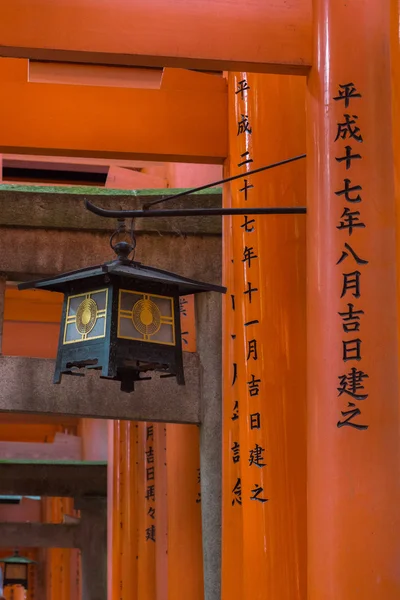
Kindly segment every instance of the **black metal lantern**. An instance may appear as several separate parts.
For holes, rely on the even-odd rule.
[[[134,382],[151,377],[140,377],[143,373],[151,371],[161,372],[163,376],[175,376],[179,385],[184,385],[180,322],[179,296],[209,291],[225,293],[225,288],[185,278],[173,273],[142,265],[128,258],[136,245],[132,234],[132,243],[122,241],[112,246],[113,236],[124,231],[124,225],[113,234],[110,243],[117,256],[116,260],[100,265],[79,270],[42,280],[20,284],[19,289],[41,289],[65,293],[54,382],[60,383],[62,374],[80,374],[79,369],[101,369],[101,377],[121,381],[121,391],[130,392],[134,390]]]
[[[27,558],[20,556],[18,551],[16,550],[13,556],[0,559],[0,562],[4,563],[4,568],[3,587],[14,585],[22,585],[27,591],[28,587],[28,568],[30,564],[36,564],[36,562]]]

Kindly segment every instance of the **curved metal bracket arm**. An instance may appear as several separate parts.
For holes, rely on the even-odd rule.
[[[149,210],[151,206],[172,200],[226,183],[264,171],[297,161],[305,158],[306,154],[300,155],[248,171],[208,184],[189,190],[185,190],[168,197],[159,199],[143,205],[143,210],[119,210],[121,211],[103,209],[94,205],[86,199],[84,200],[86,209],[95,214],[102,217],[122,219],[128,218],[159,217],[182,217],[244,215],[271,214],[269,215],[290,214],[306,214],[306,207],[257,207],[235,208],[231,207],[227,208],[191,208],[169,209],[161,209]]]
[[[306,207],[263,207],[227,208],[215,208],[169,209],[143,210],[110,210],[101,208],[96,206],[85,198],[85,206],[87,210],[101,217],[114,218],[120,219],[123,218],[163,217],[216,216],[241,215],[280,215],[284,214],[289,215],[306,214]]]

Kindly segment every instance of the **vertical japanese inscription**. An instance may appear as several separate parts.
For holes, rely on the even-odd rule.
[[[242,275],[240,279],[244,288],[239,292],[242,297],[237,301],[243,308],[243,328],[244,354],[239,358],[244,361],[246,367],[243,372],[234,363],[232,385],[236,385],[238,378],[247,373],[246,379],[243,383],[239,381],[239,385],[243,385],[249,400],[244,418],[254,441],[253,446],[242,448],[238,440],[233,439],[230,450],[232,463],[239,466],[241,470],[250,469],[250,480],[255,482],[249,486],[249,481],[243,486],[240,473],[233,485],[231,502],[232,506],[242,506],[242,498],[262,504],[268,501],[263,486],[263,478],[259,474],[267,465],[265,458],[265,448],[261,446],[263,421],[262,414],[263,392],[261,370],[262,341],[259,337],[260,327],[258,276],[259,251],[257,237],[257,218],[245,215],[239,224],[242,243],[241,253]],[[240,138],[240,148],[236,166],[246,172],[252,168],[251,145],[250,141],[253,134],[253,127],[248,110],[248,97],[251,93],[251,89],[245,77],[237,82],[237,88],[235,92],[237,99],[237,134]],[[250,176],[243,178],[238,190],[239,206],[251,201],[256,187]],[[238,402],[235,403],[232,419],[240,418]],[[232,337],[236,340],[236,332]]]
[[[366,257],[361,257],[357,251],[357,242],[367,226],[362,217],[363,189],[362,182],[353,180],[351,176],[353,161],[362,161],[362,147],[364,140],[357,113],[357,103],[362,102],[362,95],[353,82],[338,84],[337,94],[332,100],[343,107],[343,112],[337,123],[336,132],[333,143],[341,149],[335,158],[337,168],[343,170],[343,183],[340,189],[334,191],[335,196],[343,203],[339,210],[337,229],[344,238],[342,254],[338,259],[336,265],[341,274],[341,282],[338,294],[344,304],[338,315],[343,333],[340,351],[343,369],[338,375],[337,397],[346,402],[340,409],[340,417],[337,423],[337,428],[349,427],[358,431],[367,430],[368,426],[362,418],[362,403],[368,400],[367,386],[369,375],[362,370],[363,354],[362,327],[362,299],[363,291],[362,278],[369,261]]]
[[[146,517],[145,541],[156,542],[156,533],[155,518],[156,514],[155,503],[155,463],[154,440],[154,424],[146,425],[145,435],[146,437],[145,462],[145,481]]]

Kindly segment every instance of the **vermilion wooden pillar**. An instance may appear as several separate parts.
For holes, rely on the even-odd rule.
[[[224,281],[228,286],[224,309],[224,356],[223,527],[222,598],[228,600],[236,596],[242,600],[306,600],[306,516],[306,370],[305,217],[291,215],[236,216],[224,223]],[[303,153],[305,148],[305,81],[300,78],[256,74],[242,72],[229,74],[229,173],[235,175]],[[224,198],[225,206],[243,207],[305,206],[306,173],[304,160],[272,170],[244,177],[232,183]]]
[[[309,600],[393,600],[400,597],[400,547],[399,504],[400,500],[395,228],[389,58],[389,0],[314,0],[314,66],[308,81],[308,316],[308,486]]]
[[[393,126],[393,133],[392,137],[394,153],[395,194],[396,202],[396,214],[397,220],[396,224],[397,236],[397,270],[400,274],[400,177],[400,137],[398,133],[400,125],[400,0],[391,0],[391,56],[392,78],[392,104]],[[398,311],[400,304],[400,283],[399,274],[397,280],[398,292]]]

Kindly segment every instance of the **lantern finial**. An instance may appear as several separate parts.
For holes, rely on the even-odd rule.
[[[110,246],[116,254],[119,261],[124,264],[131,263],[134,257],[134,253],[136,246],[136,239],[134,233],[134,218],[132,221],[130,231],[127,231],[124,217],[117,220],[117,228],[111,236],[110,239]],[[128,239],[118,241],[114,244],[114,239],[119,236],[124,236]],[[132,259],[129,259],[129,255],[133,253]]]

